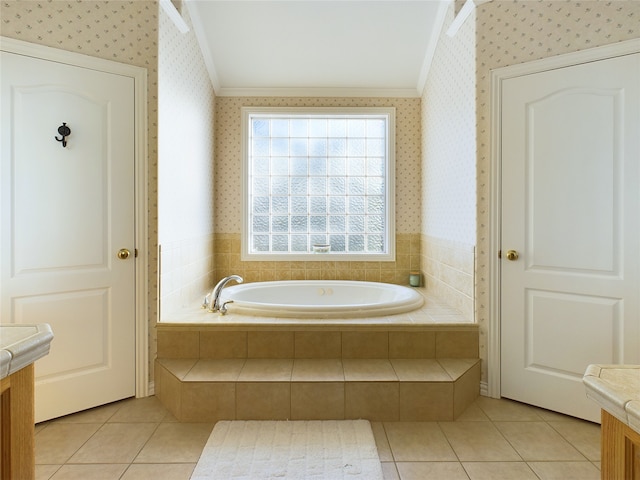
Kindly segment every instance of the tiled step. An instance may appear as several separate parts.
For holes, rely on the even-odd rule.
[[[214,421],[226,419],[300,420],[365,418],[374,421],[440,421],[453,420],[467,408],[479,394],[480,362],[477,358],[380,358],[368,359],[332,358],[328,359],[268,358],[211,359],[207,358],[161,358],[156,360],[156,394],[164,405],[181,421]]]

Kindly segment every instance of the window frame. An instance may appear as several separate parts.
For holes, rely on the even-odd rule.
[[[241,137],[242,189],[241,261],[379,261],[395,261],[395,107],[250,107],[241,107],[242,129]],[[333,252],[328,253],[300,252],[250,252],[250,223],[252,218],[249,198],[250,192],[250,145],[251,137],[249,129],[252,116],[275,116],[273,117],[291,115],[324,116],[333,115],[347,118],[369,115],[377,115],[386,117],[386,161],[384,167],[385,188],[384,195],[385,203],[384,216],[385,220],[384,243],[386,249],[381,253]]]

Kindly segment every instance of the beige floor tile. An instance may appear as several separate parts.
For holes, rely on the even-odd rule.
[[[485,397],[479,397],[475,402],[492,421],[540,421],[541,417],[536,413],[540,410],[535,407],[505,399],[496,399]]]
[[[523,461],[518,454],[505,439],[492,423],[488,422],[441,422],[440,426],[460,461]]]
[[[67,462],[71,456],[75,453],[98,431],[101,426],[100,424],[94,424],[52,423],[35,435],[35,460],[36,464],[63,464]]]
[[[390,361],[398,377],[401,381],[446,382],[452,382],[451,378],[444,369],[439,362],[434,359],[391,359]]]
[[[116,480],[120,479],[123,473],[127,468],[129,464],[93,464],[91,465],[63,465],[51,478],[51,480]]]
[[[463,466],[470,480],[538,480],[538,478],[525,462],[463,462]]]
[[[70,459],[70,463],[131,463],[159,425],[154,423],[107,423],[100,428]]]
[[[245,359],[200,359],[193,367],[184,378],[185,381],[190,382],[208,381],[211,382],[232,382],[237,380],[245,362]]]
[[[271,381],[276,382],[290,381],[293,365],[293,360],[289,359],[248,359],[245,364],[237,380],[243,382]]]
[[[393,455],[396,462],[404,462],[457,461],[457,458],[437,423],[425,422],[385,422],[384,426]]]
[[[197,463],[200,456],[213,428],[213,424],[189,423],[166,423],[159,426],[134,460],[134,463]]]
[[[52,421],[52,423],[104,423],[110,419],[122,406],[124,402],[117,402],[90,409],[70,415],[58,418]]]
[[[35,465],[35,480],[49,480],[55,473],[58,470],[63,466],[61,465]]]
[[[168,370],[172,372],[173,375],[182,380],[191,369],[196,363],[199,360],[195,358],[183,359],[157,359],[157,363],[158,363]]]
[[[486,414],[480,408],[475,402],[468,407],[454,420],[457,421],[464,422],[473,421],[490,421]]]
[[[591,462],[529,462],[529,465],[541,480],[600,480],[600,472]]]
[[[292,382],[301,382],[318,381],[322,382],[339,381],[344,381],[344,373],[341,360],[337,359],[295,359],[293,365]]]
[[[142,398],[133,398],[122,402],[122,406],[107,420],[111,423],[158,423],[162,421],[169,412],[160,402],[156,396]]]
[[[384,480],[400,480],[400,478],[396,466],[395,462],[381,462],[382,471]]]
[[[597,424],[575,420],[568,421],[556,421],[548,422],[550,426],[558,432],[563,437],[568,441],[590,461],[595,462],[600,461],[601,455],[601,427]]]
[[[189,480],[196,464],[192,463],[179,464],[132,464],[121,478],[121,480]]]
[[[374,436],[377,448],[379,458],[381,462],[393,462],[393,458],[384,427],[382,422],[371,422],[371,426]]]
[[[401,480],[469,480],[462,466],[459,462],[401,462],[396,464]]]
[[[582,461],[586,458],[547,424],[543,422],[496,422],[495,426],[503,435],[525,461]]]
[[[464,374],[479,361],[478,359],[456,358],[449,359],[439,358],[438,361],[449,376],[453,379],[457,379]]]

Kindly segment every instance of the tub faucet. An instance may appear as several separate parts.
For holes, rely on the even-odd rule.
[[[220,300],[221,292],[228,282],[234,280],[238,283],[243,283],[243,278],[237,275],[230,275],[220,280],[209,294],[205,298],[202,307],[207,308],[209,312],[215,312],[217,311],[224,315],[227,311],[226,307],[226,303],[231,303],[226,301],[224,305],[220,305]]]

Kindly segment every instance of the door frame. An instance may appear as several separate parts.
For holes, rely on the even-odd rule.
[[[149,379],[148,314],[148,199],[147,195],[148,167],[148,137],[147,128],[148,122],[147,99],[147,69],[139,67],[23,41],[0,36],[0,50],[21,55],[128,77],[132,78],[134,83],[134,239],[136,252],[135,259],[135,391],[136,397],[147,397],[150,393]]]
[[[490,292],[487,343],[487,376],[486,395],[495,398],[501,398],[501,261],[498,255],[501,250],[502,214],[501,208],[502,196],[502,157],[501,146],[502,136],[501,127],[502,89],[504,80],[512,78],[602,60],[640,52],[640,39],[633,39],[612,44],[505,67],[498,68],[491,70],[491,109],[490,169],[489,187],[490,191],[489,232],[490,243],[489,252],[489,288]]]

